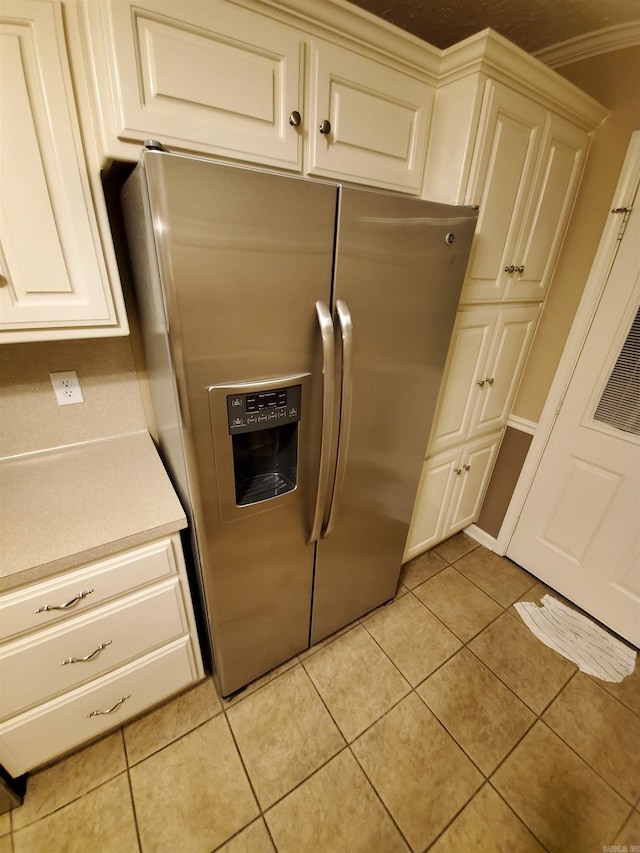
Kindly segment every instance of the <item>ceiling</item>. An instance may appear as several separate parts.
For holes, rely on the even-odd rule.
[[[350,0],[356,5],[411,33],[437,47],[443,49],[487,27],[492,28],[525,50],[532,53],[572,38],[640,18],[640,0]]]

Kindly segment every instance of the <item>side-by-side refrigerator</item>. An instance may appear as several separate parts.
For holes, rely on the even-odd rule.
[[[161,452],[190,519],[195,566],[221,694],[227,695],[394,596],[426,446],[476,220],[475,210],[146,149],[121,194],[144,335],[148,370]]]

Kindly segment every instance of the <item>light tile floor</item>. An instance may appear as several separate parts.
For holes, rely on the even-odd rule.
[[[537,640],[523,624],[512,605],[518,600],[537,600],[548,590],[530,575],[460,534],[405,565],[396,599],[256,682],[229,702],[221,702],[210,679],[108,736],[30,777],[24,805],[0,819],[0,853],[95,853],[162,852],[289,853],[386,853],[390,851],[560,851],[601,851],[608,845],[640,845],[640,672],[613,686],[588,677]]]

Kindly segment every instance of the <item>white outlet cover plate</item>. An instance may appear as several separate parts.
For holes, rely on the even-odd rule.
[[[63,371],[61,372],[50,373],[50,376],[57,400],[59,406],[80,403],[84,403],[84,398],[76,371]]]

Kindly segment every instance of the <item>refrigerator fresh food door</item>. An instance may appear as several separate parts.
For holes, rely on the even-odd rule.
[[[327,356],[327,308],[331,295],[337,186],[159,152],[145,152],[143,156],[182,423],[184,428],[190,505],[213,644],[216,673],[222,695],[230,694],[307,646],[315,548],[308,544],[314,525],[321,454],[322,428],[331,412],[323,414],[324,381],[333,382],[333,373],[322,373]]]
[[[319,543],[314,588],[311,634],[312,644],[394,596],[418,482],[477,216],[477,211],[351,188],[341,188],[334,288],[334,315],[342,373],[341,401],[337,419],[340,423],[333,493],[327,502],[324,531]]]

